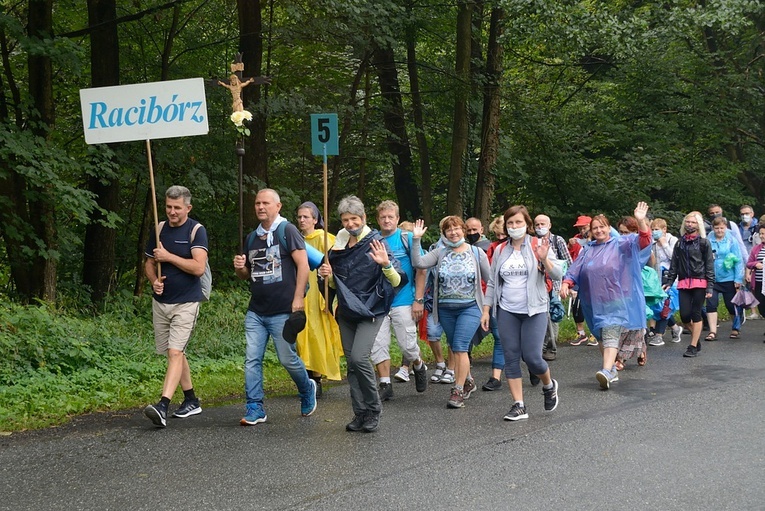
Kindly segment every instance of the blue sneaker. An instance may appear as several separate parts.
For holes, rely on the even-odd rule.
[[[266,422],[267,416],[261,405],[247,406],[246,415],[240,421],[240,425],[245,426],[250,426],[255,425]]]
[[[602,369],[596,373],[596,378],[599,384],[601,389],[606,390],[610,389],[610,385],[613,380],[612,372],[608,370]]]
[[[311,386],[310,392],[308,396],[301,396],[301,414],[305,417],[309,416],[314,413],[317,407],[316,392],[317,389],[315,380],[309,379],[309,382]]]

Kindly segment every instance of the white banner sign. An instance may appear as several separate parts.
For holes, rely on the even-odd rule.
[[[89,144],[168,138],[207,134],[209,130],[203,78],[189,79],[120,86],[85,89],[80,90],[80,95],[85,141]]]

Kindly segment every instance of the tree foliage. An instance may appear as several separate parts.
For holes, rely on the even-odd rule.
[[[4,3],[0,10],[0,257],[0,282],[7,296],[23,300],[56,297],[56,289],[98,299],[125,288],[141,293],[140,261],[151,218],[145,146],[135,142],[88,148],[83,141],[78,90],[103,83],[107,68],[124,84],[194,77],[206,78],[210,129],[208,136],[154,141],[151,148],[159,193],[173,183],[188,185],[194,196],[192,215],[209,227],[213,270],[222,286],[231,278],[229,259],[238,248],[237,133],[229,122],[230,94],[214,82],[227,76],[236,52],[245,51],[245,76],[268,75],[272,83],[245,89],[245,107],[257,116],[245,145],[246,209],[251,212],[252,192],[266,184],[281,192],[286,217],[304,200],[322,203],[322,164],[311,154],[309,113],[337,112],[340,122],[340,156],[329,158],[329,210],[345,194],[363,196],[370,212],[383,199],[397,199],[406,215],[422,214],[433,223],[450,211],[487,218],[518,202],[551,216],[557,232],[564,233],[577,213],[623,215],[636,200],[648,200],[654,213],[671,219],[716,201],[733,215],[742,201],[765,207],[765,5],[750,0],[661,2],[513,0],[438,3],[432,0],[300,0],[296,2],[216,0],[137,0],[130,3],[90,0],[91,14],[77,2],[58,0]],[[105,257],[103,269],[87,271],[101,262],[99,242],[113,245],[113,258]],[[118,63],[97,53],[116,43]],[[491,14],[501,13],[493,28],[497,41],[490,41]],[[254,216],[247,214],[245,231],[254,227]],[[115,8],[112,17],[102,15],[109,3]]]

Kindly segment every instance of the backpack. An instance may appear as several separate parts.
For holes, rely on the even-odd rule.
[[[203,274],[200,278],[200,282],[203,296],[204,296],[204,301],[209,301],[212,288],[212,278],[211,269],[209,265],[209,257],[205,264],[205,270]],[[201,223],[197,223],[192,229],[190,240],[190,243],[193,243],[197,231],[202,225]],[[158,232],[161,232],[166,222],[161,220],[158,225]]]

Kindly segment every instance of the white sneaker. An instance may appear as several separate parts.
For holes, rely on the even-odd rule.
[[[755,312],[754,312],[746,319],[751,320],[758,320],[762,319],[762,316]]]
[[[674,325],[671,329],[671,342],[676,343],[677,343],[681,341],[682,328],[680,325]]]
[[[394,375],[394,379],[395,379],[400,382],[409,382],[410,380],[408,368],[405,366],[401,366],[397,373]]]
[[[436,366],[436,368],[434,372],[430,377],[430,381],[436,383],[440,381],[443,374],[444,374],[445,368],[446,367],[442,367]]]

